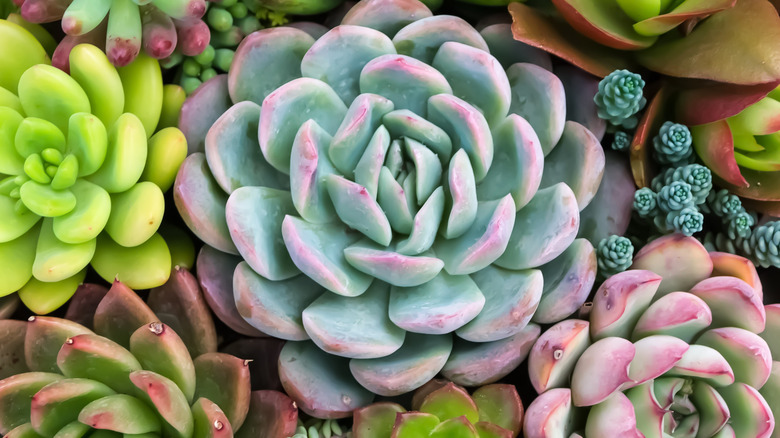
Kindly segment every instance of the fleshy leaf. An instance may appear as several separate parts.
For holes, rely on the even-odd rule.
[[[58,318],[36,316],[28,319],[24,344],[24,357],[26,365],[31,371],[54,372],[60,372],[57,363],[57,355],[66,340],[74,336],[91,333],[88,329],[74,322]]]
[[[101,301],[95,311],[94,320],[94,329],[97,334],[104,336],[125,347],[129,347],[132,334],[141,326],[155,321],[159,319],[142,299],[122,282],[115,280],[105,297]]]
[[[277,391],[262,390],[252,392],[249,407],[249,413],[246,420],[236,435],[237,438],[268,437],[287,437],[296,433],[298,411],[294,402],[284,394]]]
[[[517,114],[526,119],[533,128],[538,137],[542,149],[545,155],[549,154],[559,141],[564,130],[564,123],[566,119],[566,99],[563,85],[560,79],[549,71],[532,64],[517,63],[511,66],[506,73],[510,82],[512,95],[512,102],[509,113]]]
[[[619,153],[611,151],[605,151],[605,162],[604,175],[598,190],[588,206],[580,212],[580,227],[578,237],[583,237],[589,240],[593,245],[597,245],[602,240],[612,235],[625,235],[631,219],[635,188],[630,170],[624,158]]]
[[[399,53],[410,56],[426,63],[431,63],[443,43],[452,41],[469,45],[489,53],[489,48],[480,34],[462,18],[444,15],[439,15],[421,19],[409,24],[399,31],[392,39]]]
[[[679,234],[671,234],[656,239],[645,246],[636,254],[631,269],[639,269],[650,270],[661,276],[663,279],[657,293],[659,297],[672,291],[686,291],[691,289],[695,284],[711,275],[713,265],[708,253],[702,244],[696,239]]]
[[[0,336],[3,340],[2,346],[0,346],[0,380],[14,375],[23,373],[29,370],[25,362],[25,339],[27,323],[21,321],[4,319],[0,321]]]
[[[7,434],[13,429],[30,421],[31,399],[42,388],[51,383],[62,379],[62,376],[58,374],[39,372],[31,372],[15,375],[3,380],[0,386],[0,420],[0,433]]]
[[[499,426],[512,432],[512,436],[519,434],[523,423],[523,405],[518,394],[515,386],[507,384],[495,384],[482,387],[478,389],[472,394],[472,398],[477,406],[479,414],[479,421]]]
[[[224,411],[234,431],[240,429],[248,413],[251,388],[249,371],[247,362],[234,356],[222,353],[205,353],[194,360],[196,379],[195,400],[203,397],[213,401]]]
[[[616,337],[608,337],[594,343],[583,352],[573,370],[571,379],[572,399],[575,406],[592,406],[607,400],[611,394],[616,393],[620,386],[631,381],[628,375],[628,368],[635,355],[635,347],[630,341]],[[591,385],[596,378],[600,385]]]
[[[366,239],[363,239],[344,249],[344,255],[348,263],[363,272],[395,286],[406,287],[418,286],[431,280],[439,273],[444,266],[444,262],[428,253],[424,253],[417,256],[405,255],[394,251],[390,248],[384,248]]]
[[[196,382],[195,368],[186,346],[181,339],[170,327],[158,322],[155,322],[142,326],[135,331],[130,339],[130,350],[145,370],[151,371],[162,376],[176,384],[188,402],[192,400],[195,392]]]
[[[553,0],[554,5],[571,26],[586,37],[606,46],[621,50],[636,50],[646,48],[652,45],[657,39],[653,36],[647,36],[637,33],[632,26],[633,21],[616,2],[606,5],[594,0]]]
[[[543,333],[534,345],[530,352],[528,363],[529,374],[531,383],[537,392],[541,394],[552,388],[565,387],[578,360],[584,351],[590,346],[589,325],[587,321],[573,319],[563,321],[553,326]]]
[[[386,402],[377,402],[366,407],[358,409],[354,412],[354,416],[353,433],[359,436],[390,436],[396,419],[396,414],[406,412],[402,406],[396,403]]]
[[[575,239],[573,243],[558,257],[540,267],[541,272],[544,279],[544,286],[538,307],[533,315],[532,320],[538,323],[553,323],[561,320],[575,313],[585,302],[590,293],[596,278],[597,264],[596,253],[592,245],[586,239]]]
[[[188,156],[197,152],[205,152],[205,140],[208,131],[217,119],[229,109],[232,104],[228,91],[228,77],[225,73],[206,81],[187,97],[181,108],[178,121],[178,126],[185,136],[188,148]]]

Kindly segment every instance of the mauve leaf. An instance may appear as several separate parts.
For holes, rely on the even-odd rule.
[[[0,320],[0,339],[2,339],[2,343],[0,343],[0,380],[4,379],[8,377],[28,371],[25,360],[24,349],[26,331],[27,323],[23,321],[11,320]]]
[[[606,121],[597,116],[597,107],[593,99],[598,90],[599,78],[570,64],[558,64],[553,71],[563,84],[565,92],[566,110],[566,119],[580,123],[593,133],[599,140],[603,139],[606,129]]]
[[[644,35],[659,35],[673,29],[689,19],[704,18],[709,15],[734,6],[737,0],[688,0],[683,2],[678,6],[668,13],[658,15],[644,20],[637,23],[633,26],[636,31]]]
[[[605,153],[606,161],[603,178],[597,193],[589,205],[580,214],[580,227],[578,237],[587,238],[595,247],[603,239],[613,235],[623,236],[626,232],[631,219],[635,188],[628,162],[623,154],[608,149]]]
[[[780,82],[775,81],[756,85],[740,85],[709,82],[702,84],[698,82],[694,84],[688,83],[678,84],[675,102],[675,113],[677,122],[691,126],[710,123],[736,115],[749,106],[763,98],[778,86]]]
[[[780,218],[780,200],[776,201],[763,201],[744,198],[742,200],[743,206],[749,210],[752,210],[757,212],[771,217]]]
[[[734,154],[734,144],[731,130],[725,119],[712,123],[691,127],[694,149],[705,165],[712,170],[713,176],[725,181],[729,189],[740,187],[747,188],[752,185],[748,182],[738,166]],[[752,172],[758,174],[764,172]]]
[[[179,334],[193,357],[209,352],[215,352],[217,348],[217,337],[212,316],[204,299],[196,278],[188,270],[176,267],[173,271],[169,280],[162,286],[152,289],[148,299],[148,305],[154,311],[161,321],[170,326]]]
[[[661,38],[653,47],[638,53],[637,57],[640,63],[650,69],[669,76],[708,79],[722,82],[746,85],[758,84],[780,80],[780,47],[776,43],[780,38],[780,19],[777,12],[767,0],[740,0],[736,6],[713,15],[701,23],[688,35],[684,37],[670,33]]]
[[[239,430],[247,416],[250,404],[251,388],[248,361],[223,353],[205,353],[194,360],[197,383],[196,382],[195,400],[204,397],[215,402],[224,412],[234,430]]]
[[[630,160],[632,172],[636,186],[641,187],[648,187],[653,177],[653,162],[650,154],[653,138],[656,134],[664,121],[660,115],[663,114],[668,92],[662,87],[651,100],[640,120],[630,146]]]
[[[65,315],[65,319],[71,320],[91,329],[93,328],[93,320],[98,306],[109,290],[101,285],[88,283],[84,283],[77,288],[76,292],[70,301]]]
[[[626,68],[630,70],[635,70],[633,62],[621,52],[600,45],[584,38],[560,20],[551,19],[540,14],[532,8],[519,3],[514,2],[509,5],[509,11],[513,19],[512,30],[514,38],[527,44],[541,49],[560,57],[593,75],[604,77],[615,70]]]
[[[617,2],[605,2],[598,0],[551,0],[560,13],[572,27],[585,36],[603,45],[621,50],[636,50],[649,47],[656,41],[656,37],[643,36],[636,32],[633,27],[634,22],[622,9]]]
[[[780,177],[778,177],[778,172],[764,172],[743,168],[739,168],[742,176],[746,182],[747,186],[738,186],[730,184],[722,175],[713,175],[715,183],[721,187],[726,188],[731,192],[741,197],[759,201],[767,201],[772,202],[780,200]],[[778,208],[777,204],[757,203],[752,204],[752,206],[758,209],[762,208],[767,210],[775,216],[778,216]],[[704,162],[709,166],[711,164]]]
[[[185,101],[181,109],[178,126],[185,136],[188,147],[188,155],[197,152],[204,152],[206,134],[215,121],[232,105],[228,91],[228,75],[222,74],[210,79],[197,88]]]
[[[127,348],[132,334],[142,325],[157,321],[157,316],[135,292],[116,279],[108,292],[96,309],[93,324],[96,333],[110,339]]]
[[[296,404],[286,395],[277,391],[263,390],[251,392],[249,412],[247,419],[236,434],[236,438],[275,437],[288,437],[296,433],[298,410]]]

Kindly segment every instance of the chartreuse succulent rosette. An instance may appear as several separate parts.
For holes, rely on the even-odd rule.
[[[187,225],[206,243],[198,262],[199,276],[219,315],[240,331],[258,331],[287,340],[279,361],[282,384],[303,410],[319,418],[338,418],[371,401],[374,393],[390,395],[412,391],[440,372],[457,383],[472,386],[496,381],[518,365],[540,328],[529,321],[555,322],[578,310],[594,280],[596,264],[593,245],[577,238],[580,210],[592,200],[604,171],[604,153],[596,137],[581,124],[567,120],[563,83],[548,70],[523,61],[521,45],[509,39],[509,25],[493,25],[480,32],[454,16],[435,16],[419,1],[362,1],[347,13],[343,23],[316,40],[297,28],[274,28],[253,33],[238,48],[227,79],[215,78],[191,96],[185,108],[222,106],[226,89],[233,104],[214,122],[205,138],[205,153],[190,154],[180,170],[174,188],[174,200]]]
[[[754,265],[742,257],[724,253],[709,253],[696,239],[676,234],[656,239],[637,254],[632,269],[615,275],[606,280],[596,292],[587,319],[566,320],[553,326],[539,337],[529,356],[529,371],[532,384],[541,395],[528,407],[523,430],[527,438],[557,436],[616,437],[771,437],[780,406],[777,402],[778,374],[767,340],[776,343],[778,317],[762,304],[763,292]]]
[[[352,433],[353,438],[401,438],[424,437],[439,438],[452,437],[475,438],[510,438],[517,437],[522,427],[523,415],[523,406],[515,387],[507,384],[493,384],[480,387],[470,395],[466,390],[450,382],[439,380],[431,380],[415,392],[412,401],[412,411],[408,411],[399,404],[390,402],[379,402],[355,411]]]
[[[64,304],[83,280],[89,264],[109,282],[117,276],[130,285],[137,288],[155,287],[165,282],[171,270],[171,255],[163,238],[157,233],[165,208],[163,192],[172,185],[178,166],[186,154],[186,141],[178,128],[166,128],[151,137],[161,113],[161,92],[154,96],[162,87],[159,65],[148,57],[118,73],[99,49],[89,45],[79,45],[71,53],[71,75],[46,64],[37,64],[20,73],[12,88],[3,88],[0,109],[0,209],[3,220],[0,224],[0,297],[16,292],[31,310],[46,314]],[[143,110],[138,103],[139,97],[146,100]]]
[[[130,435],[179,438],[243,437],[287,438],[295,432],[298,411],[291,399],[279,392],[269,390],[251,391],[248,361],[216,351],[216,331],[194,277],[185,270],[177,270],[168,284],[151,292],[150,303],[160,310],[160,317],[131,290],[117,281],[92,310],[95,315],[77,315],[88,320],[92,329],[70,320],[50,317],[31,317],[28,321],[0,320],[0,332],[4,335],[0,350],[0,433],[8,437],[74,437],[91,436],[118,437]],[[162,316],[184,330],[181,336],[170,326],[160,321]],[[181,305],[184,301],[190,305],[185,310]]]

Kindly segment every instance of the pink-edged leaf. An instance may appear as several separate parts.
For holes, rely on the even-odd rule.
[[[635,356],[635,347],[631,342],[625,339],[616,337],[607,337],[596,342],[586,349],[575,366],[571,379],[572,399],[575,406],[592,406],[600,403],[619,390],[621,386],[632,381],[628,373],[630,365]]]
[[[71,320],[91,329],[93,323],[93,319],[99,304],[108,292],[107,288],[101,285],[88,283],[84,283],[78,287],[70,301],[66,312],[65,319]]]
[[[631,168],[635,184],[639,187],[648,187],[654,175],[654,162],[651,157],[652,143],[654,137],[665,120],[663,120],[663,115],[668,97],[669,91],[663,86],[653,97],[641,118],[635,132],[634,137],[630,145],[630,158]]]
[[[744,281],[750,285],[758,296],[760,300],[763,300],[763,287],[755,266],[749,259],[733,254],[721,252],[710,252],[710,257],[713,263],[713,269],[712,276],[730,276],[738,278]]]
[[[630,365],[628,375],[633,382],[631,386],[637,385],[658,377],[670,370],[689,348],[688,344],[684,341],[673,336],[661,335],[655,335],[647,337],[635,342],[635,355]]]
[[[394,424],[398,413],[407,412],[400,404],[389,402],[378,402],[362,408],[356,409],[353,416],[354,420],[352,431],[356,438],[377,436],[384,437],[390,436]]]
[[[472,394],[472,398],[477,406],[479,414],[479,421],[499,426],[504,429],[511,431],[513,437],[518,435],[522,427],[524,410],[522,402],[515,386],[508,384],[491,384],[478,389]]]
[[[571,390],[567,388],[556,388],[543,393],[530,404],[526,412],[523,429],[525,438],[570,437],[573,431],[581,428],[584,424],[584,418],[578,418],[578,409],[573,406],[571,396]]]
[[[412,410],[419,411],[422,403],[428,395],[437,390],[451,383],[447,380],[443,379],[431,379],[426,383],[415,391],[412,397],[412,401],[411,406]],[[459,387],[464,390],[466,388]]]
[[[604,2],[597,0],[551,0],[560,13],[572,27],[585,36],[603,45],[621,50],[637,50],[649,47],[655,42],[657,37],[650,37],[638,34],[633,27],[633,21],[621,8],[617,2]]]
[[[776,81],[755,85],[745,85],[725,84],[711,81],[703,82],[698,81],[694,83],[685,82],[678,87],[675,102],[675,113],[677,121],[690,126],[710,123],[725,119],[739,113],[744,109],[763,98],[780,84]]]
[[[731,192],[743,198],[748,198],[759,202],[752,204],[753,206],[765,209],[774,216],[777,216],[780,209],[775,201],[780,201],[780,179],[777,172],[764,172],[740,167],[741,175],[746,183],[742,185],[734,185],[725,180],[724,175],[713,175],[714,181]]]
[[[132,334],[142,325],[157,321],[157,317],[144,301],[131,289],[116,279],[108,292],[96,309],[94,319],[94,329],[96,333],[112,340],[127,348]]]
[[[578,359],[591,343],[589,332],[589,322],[582,320],[573,319],[562,321],[545,331],[539,338],[531,350],[528,361],[528,371],[531,383],[538,393],[542,393],[552,388],[566,386]]]
[[[233,430],[239,430],[247,417],[249,409],[251,394],[251,388],[248,361],[223,353],[205,353],[194,360],[196,380],[195,400],[203,397],[213,401],[222,409],[229,420]]]
[[[711,275],[713,266],[709,254],[702,244],[694,238],[677,233],[664,236],[656,239],[643,247],[635,256],[631,269],[644,269],[652,271],[661,276],[663,280],[657,293],[657,297],[673,291],[687,291],[697,283]]]
[[[668,76],[707,79],[723,82],[746,85],[780,81],[780,46],[774,43],[780,39],[780,18],[768,0],[740,0],[735,6],[715,14],[697,25],[693,31],[685,37],[668,34],[652,47],[638,54],[638,59],[645,67]]]
[[[512,31],[515,39],[558,56],[584,70],[599,77],[604,77],[615,70],[624,68],[633,69],[635,63],[618,51],[600,45],[584,38],[561,21],[544,16],[533,9],[520,3],[512,2],[509,6],[509,11],[513,19]]]
[[[202,84],[187,98],[182,106],[179,117],[178,127],[184,133],[188,147],[188,155],[197,152],[205,152],[205,140],[207,132],[214,123],[232,104],[228,91],[228,75],[224,74],[215,76]]]
[[[9,320],[0,320],[0,339],[2,339],[2,343],[0,343],[0,380],[4,379],[8,377],[28,371],[25,361],[24,354],[24,348],[27,323],[23,321]]]
[[[644,35],[659,35],[673,29],[688,20],[704,17],[734,6],[738,0],[689,0],[684,2],[668,13],[658,15],[644,20],[637,23],[633,26],[636,31]]]
[[[712,309],[713,320],[712,327],[739,327],[755,333],[760,333],[765,329],[766,317],[765,309],[759,297],[750,285],[740,279],[733,277],[712,277],[699,282],[689,292],[699,297]]]
[[[650,270],[633,269],[610,276],[599,288],[593,298],[593,306],[590,313],[590,332],[594,340],[612,336],[628,338],[642,312],[646,310],[655,297],[663,278]]]
[[[293,435],[296,431],[298,416],[298,409],[294,402],[287,396],[281,392],[269,390],[252,391],[250,402],[249,413],[246,420],[236,434],[236,438],[252,438],[256,437],[285,438]]]
[[[728,124],[724,119],[716,122],[690,127],[693,138],[693,147],[706,166],[710,168],[715,176],[723,180],[731,186],[749,188],[751,185],[742,174],[734,155],[734,142],[731,130]]]

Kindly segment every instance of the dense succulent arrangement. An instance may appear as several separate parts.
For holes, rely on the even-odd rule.
[[[279,392],[267,390],[251,391],[248,362],[232,355],[217,352],[215,329],[202,301],[193,303],[192,292],[198,288],[195,278],[185,270],[176,270],[170,283],[152,293],[150,300],[162,311],[188,317],[186,321],[174,318],[171,322],[182,328],[200,331],[201,338],[188,333],[181,337],[158,317],[135,293],[120,282],[115,282],[93,309],[92,330],[71,320],[49,317],[32,317],[26,322],[10,320],[0,321],[0,332],[5,336],[0,351],[0,433],[8,437],[23,436],[39,437],[82,436],[88,433],[151,434],[156,436],[186,438],[192,437],[239,436],[288,437],[294,433],[297,422],[297,410],[292,400]],[[197,305],[187,309],[165,307],[177,302],[177,298]],[[78,315],[88,320],[91,315]]]
[[[173,196],[184,221],[206,244],[198,262],[223,268],[197,272],[202,282],[224,284],[227,306],[234,297],[236,313],[258,331],[288,340],[279,363],[284,386],[305,411],[335,418],[369,402],[375,393],[390,395],[414,390],[441,371],[449,378],[468,386],[497,380],[514,368],[539,329],[529,321],[552,322],[577,310],[594,278],[593,248],[585,239],[576,240],[580,211],[591,201],[601,179],[605,157],[596,137],[580,124],[567,120],[562,81],[540,66],[522,62],[507,44],[508,25],[493,25],[480,32],[454,16],[434,16],[418,1],[363,1],[347,13],[341,24],[316,40],[303,31],[291,28],[266,29],[250,35],[238,48],[227,79],[216,78],[190,97],[185,106],[205,107],[226,87],[233,104],[214,122],[205,138],[205,152],[189,155],[177,177]],[[311,386],[311,379],[322,380],[323,373],[338,375],[338,384]],[[568,272],[583,280],[578,286],[560,282]],[[259,68],[274,64],[276,75],[262,75]],[[567,160],[580,156],[588,171]],[[243,260],[221,253],[240,254]]]
[[[768,403],[760,391],[773,373],[772,355],[767,342],[758,335],[766,329],[767,311],[762,303],[763,291],[753,265],[741,257],[722,253],[710,253],[695,239],[677,234],[657,239],[638,253],[630,270],[615,275],[606,280],[596,292],[587,319],[572,319],[556,324],[540,336],[529,355],[529,371],[532,384],[541,395],[528,407],[525,425],[526,438],[548,436],[553,430],[566,436],[577,431],[584,436],[737,436],[770,437],[774,428],[774,413],[780,412],[780,405]]]

